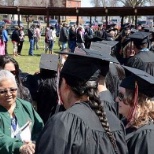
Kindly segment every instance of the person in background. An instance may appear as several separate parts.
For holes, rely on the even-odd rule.
[[[31,26],[28,30],[28,36],[30,44],[29,50],[29,54],[28,52],[29,56],[33,56],[34,53],[33,52],[34,48],[33,50],[34,44],[34,31],[35,25],[31,25]]]
[[[66,49],[67,47],[68,40],[69,36],[67,28],[67,24],[65,23],[63,23],[63,25],[60,30],[60,34],[59,41],[60,41],[62,46],[62,50]]]
[[[81,26],[77,28],[76,37],[76,43],[79,48],[85,48],[84,42],[85,40],[84,39],[84,35],[82,26]]]
[[[39,47],[38,43],[41,37],[41,32],[40,25],[39,24],[35,26],[34,31],[34,36],[33,34],[34,38],[34,45],[33,49],[36,50],[34,49],[38,50],[39,48]]]
[[[11,38],[13,45],[13,54],[14,56],[18,56],[18,46],[20,41],[19,34],[19,28],[20,27],[16,26],[14,31],[12,33]]]
[[[135,55],[130,58],[129,59],[125,65],[130,67],[137,68],[146,72],[153,76],[154,76],[154,54],[153,52],[149,50],[149,38],[151,34],[152,33],[146,32],[141,32],[139,31],[134,33],[129,36],[134,45],[134,47]]]
[[[99,66],[96,64],[97,58],[88,57],[88,55],[74,54],[69,52],[68,57],[65,62],[60,73],[59,88],[59,95],[64,106],[67,111],[57,113],[49,119],[40,136],[36,144],[36,154],[72,154],[76,153],[85,154],[123,154],[127,154],[127,147],[125,142],[124,131],[120,122],[116,117],[116,121],[111,114],[107,113],[107,118],[99,98],[97,89],[100,72]]]
[[[45,123],[46,123],[50,116],[54,114],[56,109],[58,99],[57,92],[57,75],[58,59],[58,55],[54,54],[43,54],[41,55],[40,64],[40,72],[36,74],[33,75],[29,74],[26,78],[24,85],[29,89],[33,99],[36,103],[37,109],[38,114],[40,115],[44,122]]]
[[[154,140],[154,99],[153,101],[154,95],[154,77],[150,75],[144,71],[134,68],[124,66],[125,69],[129,75],[124,79],[122,81],[119,88],[119,92],[117,97],[116,100],[119,104],[119,113],[120,113],[125,117],[126,137],[127,144],[128,148],[130,154],[153,154],[154,148],[153,144]]]
[[[59,37],[60,34],[61,24],[57,22],[55,25],[56,35],[56,37]]]
[[[53,49],[54,43],[56,40],[56,32],[54,27],[52,26],[50,26],[50,30],[48,30],[47,35],[49,43],[49,53],[52,54],[53,53]]]
[[[16,82],[15,77],[12,73],[6,70],[1,70],[0,73],[0,115],[1,119],[0,136],[0,153],[3,154],[8,154],[12,153],[17,154],[34,154],[35,152],[35,146],[34,141],[35,143],[43,127],[43,123],[42,120],[30,103],[21,99],[17,98],[17,91],[18,87]]]
[[[22,26],[20,26],[19,31],[19,38],[18,51],[18,55],[21,55],[21,53],[23,45],[25,35],[24,31],[24,27]]]
[[[5,55],[5,44],[3,40],[2,29],[0,29],[0,55]]]
[[[18,97],[22,99],[26,100],[32,103],[32,99],[29,91],[26,87],[24,87],[20,79],[20,72],[18,63],[15,59],[10,56],[6,55],[2,56],[0,56],[0,68],[3,69],[10,71],[15,76],[18,87]]]
[[[3,28],[2,31],[2,35],[3,41],[5,44],[5,54],[8,54],[7,49],[7,43],[9,39],[7,30],[6,29],[6,24],[1,28]]]
[[[48,31],[51,29],[48,27],[46,27],[45,36],[45,53],[47,53],[49,49],[49,44]]]
[[[124,46],[123,51],[123,59],[124,57],[123,63],[124,65],[127,64],[128,60],[132,57],[136,55],[135,54],[134,46],[133,42],[130,41]]]
[[[93,39],[94,31],[93,33],[92,25],[89,25],[86,29],[85,27],[84,39],[85,37],[85,41],[84,45],[85,43],[85,48],[89,49],[91,45],[91,39]]]
[[[74,52],[76,45],[76,30],[74,25],[70,27],[69,32],[69,47],[71,52]]]

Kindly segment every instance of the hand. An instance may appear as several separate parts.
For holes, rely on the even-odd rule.
[[[21,154],[34,154],[35,152],[35,144],[31,142],[25,142],[20,148],[19,150]]]

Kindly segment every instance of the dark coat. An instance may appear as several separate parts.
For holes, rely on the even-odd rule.
[[[154,76],[154,53],[151,51],[141,51],[133,57],[129,59],[125,65],[128,66],[135,68],[137,68],[146,72],[153,76]]]
[[[126,137],[128,147],[129,151],[129,154],[153,154],[154,152],[154,124],[152,123],[150,124],[148,124],[139,128],[140,129],[130,128],[126,129],[127,134]]]

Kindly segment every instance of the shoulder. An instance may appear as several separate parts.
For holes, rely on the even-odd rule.
[[[153,147],[154,139],[154,124],[149,124],[151,125],[146,125],[137,129],[136,131],[127,133],[126,138],[129,151],[129,152],[133,152],[136,151],[136,153],[144,154],[146,153],[150,153],[150,151],[154,151],[154,145]]]
[[[17,106],[21,106],[25,107],[29,109],[32,109],[32,107],[31,103],[25,100],[18,98],[17,97],[16,102]]]
[[[154,141],[154,124],[152,123],[150,124],[148,124],[141,127],[135,130],[135,129],[130,128],[126,129],[127,135],[126,136],[127,140],[129,140],[135,138],[141,138],[139,139],[144,138],[146,138],[150,136],[153,138]]]

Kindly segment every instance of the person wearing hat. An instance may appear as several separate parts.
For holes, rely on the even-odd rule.
[[[143,71],[135,68],[128,67],[124,66],[125,69],[129,75],[122,81],[120,86],[119,88],[119,92],[117,97],[116,100],[119,104],[119,111],[126,119],[127,120],[126,125],[126,134],[127,132],[126,139],[127,143],[129,152],[131,154],[153,154],[154,148],[153,144],[154,142],[154,99],[153,101],[154,93],[154,77]],[[131,75],[129,74],[132,73]]]
[[[149,50],[148,46],[149,40],[149,36],[152,34],[148,32],[137,32],[135,33],[134,33],[129,36],[131,40],[134,44],[135,56],[131,57],[127,62],[125,65],[128,66],[135,68],[137,68],[145,71],[150,74],[154,76],[154,53]]]
[[[66,111],[56,114],[48,120],[44,129],[42,132],[40,137],[36,144],[36,154],[72,154],[76,153],[85,154],[108,154],[123,154],[127,153],[127,148],[126,144],[122,125],[117,117],[109,112],[105,113],[104,109],[101,105],[101,102],[98,96],[98,91],[97,89],[98,85],[98,81],[100,74],[100,67],[95,62],[100,60],[103,64],[103,58],[94,55],[90,55],[86,52],[79,52],[82,54],[72,53],[68,53],[68,57],[65,62],[60,73],[59,88],[59,95],[64,106]]]
[[[129,23],[128,23],[123,26],[122,27],[121,32],[117,36],[115,40],[116,41],[118,41],[119,42],[117,48],[116,56],[120,63],[121,64],[123,64],[123,49],[126,44],[127,44],[130,39],[129,36],[131,32]]]
[[[91,54],[95,54],[95,56],[97,55],[101,57],[106,57],[106,63],[104,59],[104,61],[103,64],[100,64],[100,70],[101,70],[98,87],[100,97],[101,101],[104,106],[105,111],[106,109],[110,111],[116,115],[118,115],[117,105],[114,100],[114,96],[117,95],[117,86],[119,75],[118,71],[120,67],[121,66],[117,64],[119,63],[116,58],[111,56],[109,53],[116,44],[115,42],[109,43],[107,43],[111,41],[104,41],[100,42],[96,42],[92,44],[91,49],[92,50],[88,50],[84,49],[88,52],[89,56]],[[109,63],[112,62],[114,63]],[[114,81],[113,79],[114,77]]]

